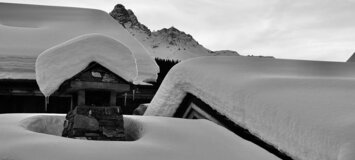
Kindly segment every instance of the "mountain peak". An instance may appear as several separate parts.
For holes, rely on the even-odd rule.
[[[124,27],[126,26],[124,24],[130,21],[130,16],[127,9],[121,4],[117,4],[114,8],[110,13],[111,16],[115,19]]]
[[[164,41],[166,41],[171,45],[177,45],[180,43],[186,44],[185,45],[189,43],[194,46],[197,45],[199,45],[200,44],[196,41],[194,39],[191,35],[185,33],[172,26],[173,27],[168,28],[164,28],[155,32],[153,32],[153,36],[158,37],[156,36],[162,37],[160,38]]]
[[[153,58],[154,57],[164,59],[183,60],[195,57],[206,56],[227,55],[231,55],[235,56],[239,53],[232,51],[218,51],[214,52],[206,48],[198,43],[191,35],[179,30],[176,27],[172,26],[169,28],[165,28],[152,32],[144,25],[139,22],[137,18],[134,14],[132,10],[126,8],[121,4],[117,4],[114,8],[109,14],[116,20],[133,36],[146,47],[146,48]]]
[[[184,33],[186,32],[181,31],[173,26],[169,27],[171,28],[164,28],[156,31],[156,32],[160,32],[173,33],[183,34],[187,35],[189,34]]]
[[[172,26],[166,30],[169,30],[167,31],[176,32],[182,32],[173,26]],[[165,27],[164,29],[166,29]]]
[[[118,3],[110,13],[111,16],[119,23],[125,28],[129,28],[141,30],[148,34],[149,36],[151,33],[151,31],[144,25],[140,23],[132,10],[128,9],[125,8],[124,5]]]

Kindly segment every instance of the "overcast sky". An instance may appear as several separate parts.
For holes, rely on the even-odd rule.
[[[234,50],[244,55],[252,54],[273,56],[279,58],[336,61],[346,61],[355,51],[355,0],[217,0],[102,0],[0,0],[6,2],[39,4],[69,6],[100,9],[109,12],[112,10],[115,4],[120,3],[133,10],[139,21],[152,30],[156,30],[173,26],[193,36],[199,43],[212,50]]]

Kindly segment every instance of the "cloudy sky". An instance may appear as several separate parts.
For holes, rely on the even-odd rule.
[[[109,12],[112,10],[115,4],[120,3],[133,10],[141,23],[145,24],[152,30],[156,30],[173,26],[183,31],[192,35],[199,43],[212,50],[234,50],[244,55],[264,55],[273,56],[279,58],[336,61],[346,61],[355,51],[355,0],[217,0],[102,0],[0,0],[4,2],[24,3],[80,7],[100,9]]]

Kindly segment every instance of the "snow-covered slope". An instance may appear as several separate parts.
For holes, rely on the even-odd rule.
[[[79,36],[87,34],[96,33],[109,36],[127,46],[134,55],[138,68],[138,72],[142,72],[142,76],[148,71],[154,71],[156,74],[159,70],[152,57],[148,54],[146,49],[119,24],[109,15],[103,11],[91,9],[46,6],[4,3],[0,3],[0,56],[21,57],[31,57],[35,60],[39,54],[48,49],[54,46]],[[28,69],[26,65],[19,64],[16,71],[20,74],[19,67],[24,70]],[[0,61],[0,71],[3,68],[7,68],[11,70],[3,61]],[[9,73],[0,78],[16,78]],[[34,77],[35,76],[22,76],[27,79]],[[27,72],[23,72],[24,74],[28,74]]]
[[[214,56],[218,55],[233,56],[238,56],[239,54],[234,51],[225,50],[221,51],[212,51],[206,48],[200,44],[190,35],[178,30],[174,27],[166,28],[156,31],[152,32],[144,25],[139,22],[134,14],[132,10],[126,9],[123,5],[119,4],[114,7],[114,8],[110,15],[114,18],[123,26],[127,29],[127,31],[143,44],[150,52],[153,57],[164,59],[183,60],[196,57],[205,56]]]
[[[355,132],[355,63],[345,63],[289,60],[271,59],[247,57],[225,57],[221,56],[212,58],[207,57],[191,59],[179,63],[170,70],[146,111],[145,115],[172,116],[186,94],[191,93],[204,101],[219,112],[240,125],[248,129],[257,136],[286,152],[295,159],[308,160],[355,160],[355,142],[354,138]]]
[[[159,117],[137,116],[124,116],[125,128],[126,134],[134,137],[135,141],[93,141],[72,139],[60,137],[63,127],[65,115],[21,114],[2,114],[0,117],[0,159],[5,160],[71,160],[75,159],[92,160],[111,160],[115,159],[126,160],[214,160],[218,159],[235,160],[278,160],[278,158],[255,145],[236,136],[224,128],[206,120],[190,120]]]

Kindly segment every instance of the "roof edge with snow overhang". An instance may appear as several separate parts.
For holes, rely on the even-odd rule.
[[[113,72],[127,81],[136,84],[141,84],[145,82],[135,82],[138,75],[136,60],[130,49],[125,45],[118,41],[110,37],[100,34],[86,34],[72,39],[46,50],[38,56],[35,67],[36,75],[36,80],[42,93],[46,96],[49,96],[55,92],[65,80],[69,79],[86,68],[91,62],[96,62]]]

